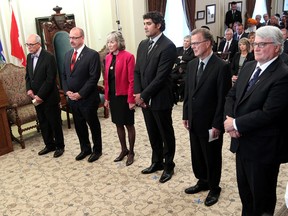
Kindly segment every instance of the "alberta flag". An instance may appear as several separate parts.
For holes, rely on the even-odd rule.
[[[3,51],[3,49],[2,44],[0,39],[0,63],[5,63],[6,61]]]

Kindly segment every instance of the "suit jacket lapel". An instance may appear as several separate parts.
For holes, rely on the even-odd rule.
[[[43,52],[42,49],[40,53],[36,64],[35,67],[35,68],[33,73],[34,77],[37,72],[37,69],[40,67],[38,66],[42,64],[41,63],[44,59]],[[32,69],[33,67],[33,59],[32,61]]]

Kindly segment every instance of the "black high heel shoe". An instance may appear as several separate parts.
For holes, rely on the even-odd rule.
[[[122,151],[118,157],[113,161],[116,162],[122,161],[125,156],[128,155],[129,151],[128,148],[126,151]]]
[[[131,166],[129,165],[133,164],[134,160],[134,152],[129,152],[126,163],[126,166]]]

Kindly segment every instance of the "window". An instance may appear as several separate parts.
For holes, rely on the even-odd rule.
[[[255,7],[254,9],[252,18],[256,19],[255,18],[255,16],[259,14],[260,16],[261,14],[262,19],[261,17],[261,22],[264,22],[263,15],[263,14],[267,13],[266,2],[266,0],[256,0]]]
[[[183,39],[185,36],[190,34],[190,32],[187,25],[184,13],[182,4],[182,0],[167,0],[166,8],[165,17],[166,28],[164,32],[167,37],[173,41],[177,48],[183,46]]]

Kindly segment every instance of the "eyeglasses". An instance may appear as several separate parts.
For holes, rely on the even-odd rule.
[[[204,41],[195,42],[193,42],[192,41],[191,46],[195,45],[193,46],[197,46],[204,42],[208,41],[207,40],[203,40]]]
[[[30,47],[32,47],[36,45],[37,43],[38,45],[38,42],[33,44],[31,43],[25,43],[25,46]]]
[[[70,40],[75,40],[81,38],[83,36],[80,36],[76,37],[69,37]]]
[[[266,45],[271,44],[276,44],[273,42],[261,42],[257,43],[255,42],[250,44],[255,48],[257,46],[260,48],[264,48]]]

